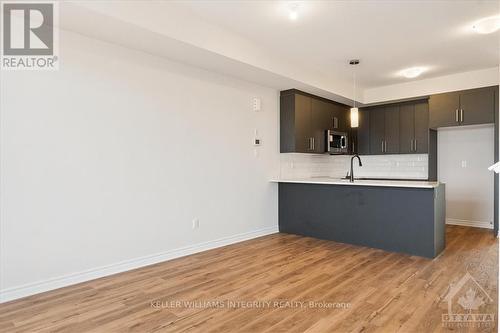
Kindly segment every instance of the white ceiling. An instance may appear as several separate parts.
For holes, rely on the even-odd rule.
[[[422,79],[498,66],[500,53],[499,33],[480,35],[471,31],[472,23],[481,18],[499,14],[499,0],[485,1],[424,1],[293,1],[299,4],[299,18],[295,21],[288,20],[289,1],[212,1],[177,1],[176,5],[193,13],[202,20],[236,33],[262,47],[269,56],[279,57],[297,63],[313,72],[320,72],[328,78],[348,82],[352,81],[352,69],[347,63],[350,58],[360,58],[361,62],[357,69],[357,80],[364,89],[410,81],[398,75],[399,70],[413,66],[428,66],[428,71],[416,79]]]

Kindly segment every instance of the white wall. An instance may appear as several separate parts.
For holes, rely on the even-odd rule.
[[[492,228],[494,207],[494,174],[487,169],[493,162],[494,140],[494,126],[469,127],[458,127],[438,130],[438,179],[446,184],[446,215],[447,223]]]
[[[415,80],[405,83],[367,89],[363,90],[363,103],[373,103],[408,98],[423,96],[440,93],[454,91],[483,87],[497,85],[499,84],[499,66],[491,68],[461,73],[421,80]]]
[[[2,300],[7,300],[220,245],[277,231],[277,187],[267,181],[279,174],[278,133],[278,91],[254,85],[70,33],[61,31],[60,71],[54,72],[1,72],[1,152],[0,287]],[[256,128],[264,144],[255,150],[251,143]],[[263,110],[255,113],[251,108],[253,97],[261,98]],[[200,218],[200,229],[192,229],[193,218]]]
[[[152,54],[163,55],[170,59],[174,59],[218,72],[230,74],[249,81],[263,83],[281,90],[293,88],[301,89],[343,103],[351,103],[352,83],[331,75],[326,71],[308,68],[303,61],[290,60],[285,50],[280,54],[270,53],[266,47],[228,29],[223,28],[200,17],[184,6],[171,1],[112,1],[67,1],[60,4],[61,14],[61,26],[67,30],[79,32],[84,35],[107,41],[134,49],[146,50]]]

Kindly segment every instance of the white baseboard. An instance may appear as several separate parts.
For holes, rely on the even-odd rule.
[[[491,229],[493,229],[493,224],[487,221],[480,221],[464,220],[458,219],[446,218],[446,224],[473,227]]]
[[[83,282],[130,270],[181,257],[208,250],[271,234],[278,232],[278,227],[276,226],[256,230],[201,243],[156,254],[124,261],[80,272],[66,275],[46,280],[6,289],[0,291],[0,303],[2,303],[47,291]]]

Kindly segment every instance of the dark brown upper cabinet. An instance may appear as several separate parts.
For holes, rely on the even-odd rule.
[[[332,126],[328,129],[331,129],[343,132],[348,132],[350,129],[350,120],[349,113],[350,107],[343,105],[334,103],[330,103],[332,110],[332,114],[331,116],[333,120]]]
[[[413,104],[404,104],[400,106],[400,153],[413,153],[414,149],[415,129],[415,108]]]
[[[379,155],[384,153],[385,127],[385,108],[381,107],[376,107],[367,109],[370,115],[369,130],[370,154],[375,155]]]
[[[381,106],[367,109],[370,114],[369,128],[370,154],[374,155],[385,154],[395,154],[399,153],[399,105],[388,105],[386,106]]]
[[[498,95],[498,85],[492,87],[480,88],[440,94],[430,96],[429,103],[429,124],[430,128],[448,127],[452,126],[471,125],[494,123],[495,105],[495,99]]]
[[[495,119],[495,98],[498,87],[490,87],[488,88],[478,89],[470,91],[465,91],[460,94],[460,120],[462,125],[470,125],[494,123]]]
[[[428,149],[428,137],[429,133],[428,120],[429,114],[427,101],[420,102],[405,103],[400,105],[400,117],[399,130],[400,138],[399,143],[400,153],[404,154],[407,153],[427,153]]]
[[[323,153],[326,151],[326,147],[325,130],[331,125],[333,129],[333,109],[331,106],[331,104],[322,100],[312,99],[311,101],[312,105],[311,112],[312,125],[313,146],[313,153]]]
[[[321,154],[326,152],[326,130],[331,129],[335,129],[341,131],[346,131],[346,128],[348,107],[336,103],[328,100],[301,92],[297,90],[281,91],[280,102],[280,152],[285,153],[293,152],[302,153],[316,153]]]
[[[353,148],[355,153],[362,155],[366,155],[370,154],[370,114],[369,109],[365,108],[360,108],[358,112],[358,127],[355,131],[357,140],[354,140],[354,146]]]
[[[428,153],[429,149],[429,105],[427,100],[425,101],[421,101],[415,104],[415,148],[414,153]]]
[[[309,153],[313,151],[311,129],[311,99],[310,97],[298,94],[290,94],[284,95],[282,94],[280,98],[280,152],[292,152]]]
[[[399,105],[393,105],[385,107],[385,142],[384,153],[389,154],[395,154],[399,153],[399,135],[400,131],[399,126]]]

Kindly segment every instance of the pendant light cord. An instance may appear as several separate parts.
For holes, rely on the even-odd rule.
[[[355,109],[356,105],[356,70],[354,66],[353,75],[354,86],[353,99],[353,106]]]

